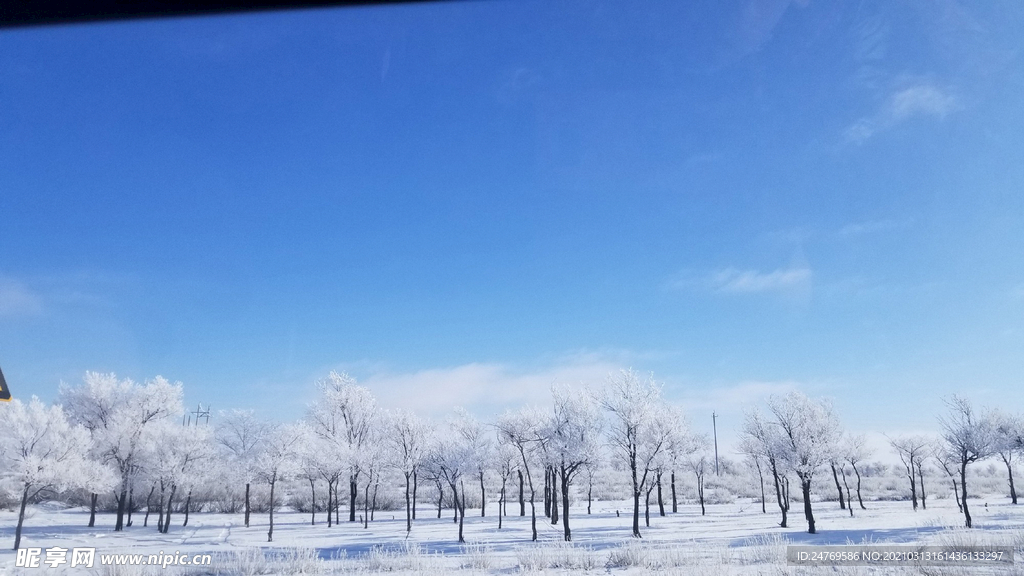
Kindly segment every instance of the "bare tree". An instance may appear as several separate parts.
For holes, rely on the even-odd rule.
[[[949,411],[947,415],[939,418],[943,438],[950,453],[955,456],[956,462],[959,467],[961,491],[961,504],[965,519],[965,527],[973,527],[968,504],[968,490],[966,480],[967,466],[987,457],[993,453],[995,441],[991,421],[988,415],[977,413],[968,399],[953,395],[945,400]]]
[[[415,481],[417,469],[423,458],[431,436],[431,430],[428,423],[410,412],[403,410],[398,410],[388,414],[389,430],[388,439],[392,445],[392,449],[395,456],[395,464],[404,476],[405,482],[406,522],[407,534],[411,532],[412,522],[414,518],[415,498]]]
[[[858,497],[858,502],[861,509],[866,509],[862,499],[861,488],[861,475],[857,465],[869,457],[871,452],[867,445],[864,435],[847,435],[841,447],[845,461],[850,464],[852,470],[856,476],[856,493]]]
[[[532,540],[537,541],[536,514],[536,488],[533,478],[533,472],[537,466],[537,460],[536,456],[542,439],[544,415],[534,408],[527,407],[516,411],[507,411],[498,420],[496,427],[498,432],[499,440],[510,445],[518,452],[522,465],[520,469],[520,479],[525,475],[530,494]],[[522,509],[522,482],[520,488],[520,500]]]
[[[1016,505],[1018,501],[1014,483],[1013,472],[1014,456],[1024,451],[1024,423],[1020,417],[999,412],[995,412],[993,416],[993,424],[995,439],[994,449],[1004,463],[1007,469],[1010,494],[1012,504]]]
[[[920,472],[920,468],[931,444],[928,438],[918,435],[912,436],[902,436],[895,438],[889,438],[890,445],[897,454],[906,472],[910,484],[912,504],[914,511],[918,508],[917,478],[921,477],[921,485],[922,503],[926,508],[923,483],[923,473]]]
[[[745,414],[741,451],[764,460],[772,476],[777,502],[780,509],[781,517],[780,526],[784,528],[788,526],[788,499],[785,495],[785,477],[787,462],[783,456],[785,448],[780,430],[769,421],[756,409]]]

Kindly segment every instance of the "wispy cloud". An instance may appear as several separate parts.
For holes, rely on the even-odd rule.
[[[812,271],[805,267],[779,269],[769,272],[763,272],[755,270],[741,270],[729,267],[718,271],[712,274],[709,280],[713,289],[719,292],[732,293],[752,293],[788,291],[808,288],[812,277]]]
[[[0,280],[0,317],[9,316],[27,316],[39,314],[43,311],[43,299],[24,284],[16,281],[6,280]]]
[[[907,228],[912,224],[912,220],[880,219],[847,224],[838,230],[837,235],[841,237],[850,237],[876,233]]]
[[[918,84],[895,92],[888,98],[882,109],[872,115],[861,118],[845,130],[844,135],[847,141],[860,144],[877,134],[913,117],[928,116],[941,119],[960,108],[958,99],[947,91],[930,84]]]

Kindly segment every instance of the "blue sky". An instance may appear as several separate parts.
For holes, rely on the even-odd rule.
[[[943,395],[961,391],[984,403],[1020,410],[1024,352],[1024,9],[1017,3],[767,2],[665,2],[466,2],[141,21],[0,31],[0,362],[16,395],[53,398],[59,381],[78,382],[85,370],[111,371],[140,380],[159,374],[185,383],[187,399],[297,418],[313,394],[312,382],[332,369],[348,369],[390,405],[415,404],[435,413],[457,402],[487,413],[526,401],[542,401],[550,381],[597,383],[621,365],[652,371],[699,422],[715,408],[736,424],[741,408],[771,392],[794,388],[835,398],[851,429],[931,429]]]

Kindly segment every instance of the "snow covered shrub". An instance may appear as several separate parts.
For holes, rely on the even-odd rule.
[[[735,503],[736,499],[735,495],[731,493],[726,489],[722,488],[716,488],[705,492],[705,504],[711,505],[716,504],[731,504]]]
[[[398,545],[392,546],[379,545],[373,547],[361,558],[364,570],[381,572],[404,571],[442,571],[441,561],[444,554],[431,554],[426,551],[417,543],[405,541]]]
[[[597,559],[592,548],[562,541],[557,541],[549,543],[520,546],[515,549],[518,571],[523,572],[542,571],[548,569],[560,569],[574,571],[588,571],[598,568]]]
[[[270,565],[262,549],[255,547],[248,547],[241,550],[237,551],[218,562],[215,566],[222,567],[232,574],[237,574],[240,576],[256,576],[270,573]]]
[[[782,532],[769,532],[760,534],[747,540],[742,553],[744,563],[752,564],[786,565],[786,546],[790,543]]]
[[[471,543],[461,546],[462,554],[466,557],[466,561],[462,564],[462,568],[486,569],[490,568],[492,563],[492,557],[491,559],[492,550],[490,546],[486,544],[476,543]]]

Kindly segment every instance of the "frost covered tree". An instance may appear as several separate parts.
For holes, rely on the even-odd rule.
[[[268,542],[273,542],[275,496],[275,489],[278,482],[288,479],[298,471],[299,463],[297,456],[299,452],[299,445],[303,437],[303,431],[301,426],[297,424],[273,425],[267,432],[265,441],[257,462],[257,468],[261,477],[270,486],[269,503],[269,517]]]
[[[958,481],[957,470],[959,463],[959,456],[951,451],[949,446],[943,441],[941,442],[933,442],[930,454],[951,481],[954,497],[960,513],[963,513],[963,507],[960,498],[960,490]]]
[[[571,530],[569,524],[569,500],[570,486],[585,466],[596,462],[601,436],[601,415],[598,403],[588,390],[574,390],[567,387],[556,386],[552,388],[553,400],[553,412],[548,420],[545,435],[548,440],[549,452],[561,490],[563,537],[566,542],[571,541]]]
[[[991,455],[994,450],[995,436],[991,420],[988,414],[978,414],[970,401],[959,396],[953,395],[945,400],[949,413],[939,418],[943,438],[949,453],[954,456],[956,465],[959,469],[961,493],[960,499],[966,527],[971,528],[972,522],[968,504],[968,490],[966,480],[968,466]]]
[[[788,527],[788,500],[784,494],[785,478],[788,462],[784,457],[785,451],[785,446],[780,429],[774,425],[755,409],[745,414],[741,444],[741,451],[753,457],[762,459],[771,473],[777,501],[781,514],[780,527]]]
[[[117,508],[115,531],[122,531],[129,492],[134,477],[141,469],[138,460],[155,424],[173,415],[180,414],[182,409],[182,387],[180,382],[172,384],[160,375],[141,386],[129,379],[118,380],[115,374],[87,372],[82,385],[74,387],[61,383],[59,399],[72,422],[83,425],[90,432],[93,442],[93,453],[104,463],[112,466],[120,479],[120,485],[116,494]]]
[[[225,452],[229,473],[245,486],[244,503],[244,525],[249,528],[251,507],[250,500],[250,488],[257,475],[256,465],[261,447],[269,428],[268,424],[256,417],[252,410],[234,410],[229,412],[222,412],[216,430],[216,439]]]
[[[459,410],[453,417],[449,418],[444,427],[435,437],[425,459],[424,465],[451,490],[458,521],[458,543],[464,543],[465,495],[465,478],[467,474],[474,474],[481,466],[477,460],[479,456],[478,446],[474,444],[474,424],[466,412]]]
[[[150,439],[151,444],[148,448],[152,455],[150,459],[151,473],[160,485],[160,518],[158,522],[158,530],[163,533],[168,533],[171,519],[171,513],[175,496],[181,496],[180,490],[185,491],[186,505],[186,525],[192,489],[200,483],[213,458],[214,452],[213,433],[208,426],[182,426],[175,422],[163,421],[154,425]]]
[[[926,498],[924,490],[924,480],[922,466],[932,442],[926,437],[919,435],[906,435],[888,439],[891,446],[898,456],[906,472],[909,482],[911,492],[912,506],[915,512],[918,508],[918,477],[920,481],[921,504],[926,510]]]
[[[507,514],[508,483],[519,470],[520,472],[519,455],[515,448],[506,442],[502,442],[499,436],[499,441],[493,455],[493,467],[498,473],[501,483],[499,492],[498,509],[498,528],[501,529],[503,525],[503,517]]]
[[[343,454],[348,462],[349,502],[349,522],[356,522],[356,503],[358,495],[360,475],[363,471],[358,456],[367,446],[372,424],[377,417],[377,403],[371,392],[366,387],[358,386],[354,378],[346,374],[332,371],[327,377],[316,382],[320,397],[309,408],[309,420],[315,432],[333,445],[336,453]]]
[[[669,416],[663,408],[660,387],[651,376],[643,377],[630,369],[609,376],[602,403],[610,415],[609,441],[619,461],[630,473],[633,504],[633,537],[641,538],[639,524],[640,498],[644,493],[654,463],[663,450],[667,449],[671,435],[670,427],[662,426],[658,419]]]
[[[1020,417],[996,411],[993,416],[994,450],[1003,462],[1007,469],[1010,496],[1012,504],[1016,505],[1018,501],[1014,483],[1013,470],[1014,456],[1024,452],[1024,420]]]
[[[75,487],[98,487],[102,485],[113,486],[116,480],[110,472],[88,458],[90,443],[89,433],[83,426],[70,424],[60,405],[47,407],[34,396],[27,404],[15,399],[8,405],[0,407],[0,428],[5,436],[0,444],[0,476],[17,491],[20,502],[13,549],[17,550],[20,546],[27,502],[45,491],[57,491]]]
[[[792,392],[783,397],[772,395],[768,400],[768,407],[774,417],[773,425],[781,431],[782,445],[782,456],[800,480],[805,515],[808,525],[808,533],[815,534],[816,530],[811,501],[811,489],[814,476],[819,469],[829,462],[836,450],[840,437],[840,425],[830,402],[826,400],[813,400],[798,392]]]
[[[417,478],[417,470],[423,460],[431,435],[431,429],[428,423],[411,412],[404,410],[398,410],[387,414],[389,432],[386,436],[391,445],[394,465],[403,474],[405,481],[406,525],[407,534],[411,532],[412,522],[415,517],[415,509]]]
[[[867,459],[871,455],[871,451],[867,446],[866,438],[861,434],[859,435],[847,435],[841,444],[840,448],[843,458],[851,467],[856,477],[856,493],[858,498],[858,502],[861,509],[866,509],[862,499],[861,488],[862,479],[858,465]]]
[[[686,466],[694,476],[695,484],[702,517],[706,514],[705,500],[704,495],[704,481],[706,472],[709,466],[709,457],[707,451],[707,440],[705,436],[702,447],[690,455],[686,459]]]
[[[533,478],[536,471],[542,465],[537,456],[540,451],[539,446],[543,436],[545,416],[536,408],[525,407],[515,411],[507,411],[500,416],[496,425],[500,442],[506,443],[513,448],[519,455],[521,463],[520,472],[525,476],[530,492],[531,523],[532,541],[537,541],[536,512],[536,486]],[[519,492],[522,494],[522,484]]]

